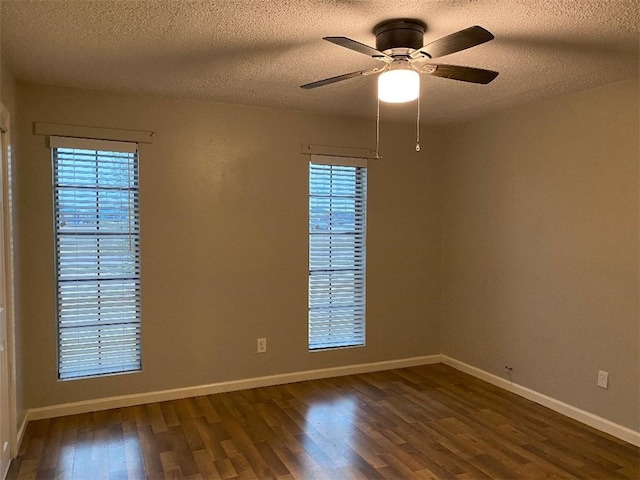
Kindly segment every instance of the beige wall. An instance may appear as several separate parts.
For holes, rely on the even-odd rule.
[[[638,79],[515,109],[450,129],[444,166],[443,283],[442,329],[443,353],[497,375],[504,375],[504,365],[512,365],[514,382],[638,431],[640,427],[639,198],[639,106]],[[596,388],[597,370],[609,371],[609,390]]]
[[[16,80],[10,68],[3,58],[0,57],[0,99],[5,107],[11,111],[15,109],[16,96],[15,92],[16,88]]]
[[[310,353],[307,349],[307,215],[308,161],[300,152],[303,143],[371,148],[375,140],[375,123],[301,113],[154,97],[128,96],[20,83],[18,88],[21,165],[19,208],[25,213],[21,222],[23,314],[25,399],[29,408],[102,397],[182,387],[296,371],[412,357],[440,353],[439,337],[441,188],[437,142],[443,131],[435,128],[424,133],[424,144],[437,145],[417,155],[413,130],[394,124],[382,124],[382,160],[370,162],[369,173],[367,346],[362,348]],[[141,146],[141,197],[143,324],[143,372],[136,374],[58,383],[56,372],[56,326],[50,154],[44,137],[32,135],[33,121],[156,131],[155,144]],[[257,337],[268,337],[268,352],[259,356],[255,351]]]

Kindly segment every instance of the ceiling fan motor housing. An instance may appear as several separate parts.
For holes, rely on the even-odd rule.
[[[376,50],[387,53],[387,51],[399,48],[408,48],[414,50],[420,49],[423,45],[424,33],[426,29],[426,24],[420,20],[414,19],[396,19],[383,22],[379,24],[373,29],[376,36]]]

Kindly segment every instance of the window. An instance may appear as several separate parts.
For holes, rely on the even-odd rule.
[[[309,342],[309,350],[365,345],[365,290],[366,268],[365,242],[366,234],[366,165],[364,160],[312,155],[309,173]]]
[[[58,337],[58,374],[60,379],[71,379],[141,370],[140,264],[140,245],[137,144],[129,143],[50,137],[53,165]]]

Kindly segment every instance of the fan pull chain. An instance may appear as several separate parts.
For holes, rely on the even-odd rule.
[[[376,127],[376,144],[375,157],[376,159],[380,159],[381,157],[379,153],[380,133],[379,135],[380,115],[380,101],[378,96],[377,101],[377,106]]]
[[[417,101],[417,112],[416,131],[416,152],[420,152],[420,97],[418,94]]]

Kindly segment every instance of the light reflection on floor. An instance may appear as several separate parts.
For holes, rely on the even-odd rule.
[[[342,467],[353,465],[357,453],[351,447],[353,438],[360,433],[356,424],[357,397],[353,396],[345,396],[318,402],[308,405],[303,415],[305,422],[304,430],[306,433],[301,440],[306,451],[322,466],[326,468],[327,466]]]

